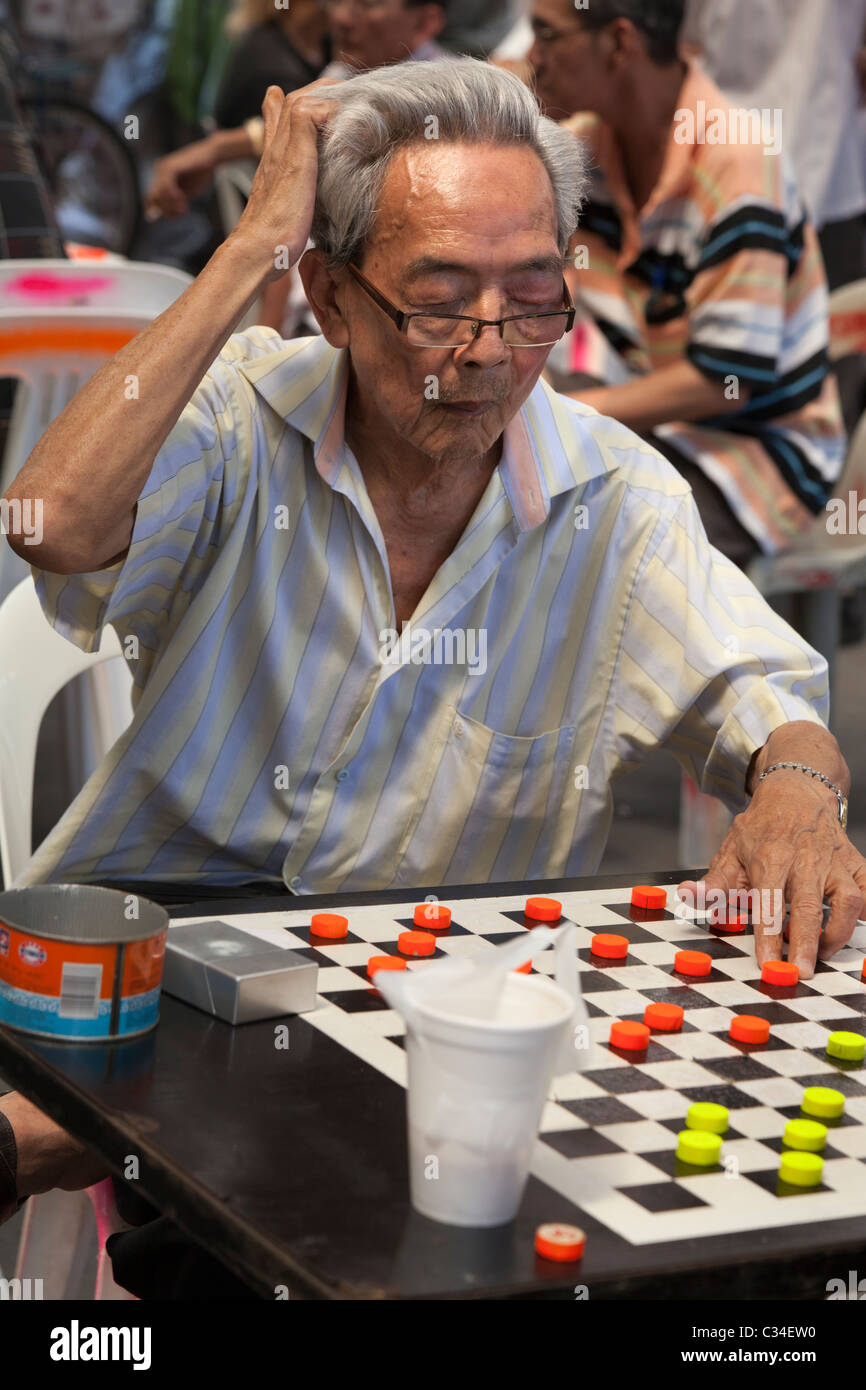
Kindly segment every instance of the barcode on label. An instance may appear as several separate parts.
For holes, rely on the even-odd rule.
[[[95,1019],[98,1015],[98,1010],[103,968],[102,964],[64,963],[62,971],[60,1004],[58,1012],[60,1017],[83,1019]]]

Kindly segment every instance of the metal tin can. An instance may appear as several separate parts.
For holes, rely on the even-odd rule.
[[[44,885],[0,892],[0,1023],[40,1037],[79,1042],[130,1038],[148,1031],[157,1025],[168,919],[165,909],[140,896],[83,885]]]

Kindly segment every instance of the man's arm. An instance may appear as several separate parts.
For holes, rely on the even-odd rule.
[[[29,562],[58,573],[89,573],[123,556],[131,540],[136,504],[158,453],[191,396],[241,316],[267,283],[285,273],[285,263],[276,269],[277,247],[284,247],[290,266],[303,254],[312,221],[317,172],[317,131],[328,117],[330,105],[306,88],[285,97],[273,86],[264,101],[267,143],[245,211],[237,227],[186,292],[91,378],[43,435],[7,493],[8,500],[41,499],[44,535],[39,545],[25,545],[24,538],[8,537],[13,549]],[[129,379],[136,379],[136,399],[127,399]]]
[[[108,1175],[111,1169],[22,1095],[11,1092],[0,1097],[0,1224],[14,1214],[21,1201],[27,1197],[58,1187],[71,1191],[88,1187]]]
[[[745,788],[749,795],[753,795],[758,785],[758,779],[769,765],[783,761],[801,762],[821,772],[847,796],[850,789],[850,772],[835,737],[826,728],[808,721],[793,721],[774,730],[765,744],[753,754],[746,777]]]
[[[236,129],[215,131],[203,139],[190,144],[163,157],[154,164],[145,200],[145,214],[150,221],[162,216],[172,218],[181,216],[188,211],[190,199],[204,192],[211,182],[216,169],[223,163],[242,158],[257,158],[261,153],[261,144],[256,142],[256,135],[261,127],[261,121],[247,123]]]
[[[598,387],[569,393],[576,399],[638,432],[645,432],[660,424],[676,421],[693,421],[716,417],[741,410],[748,399],[748,393],[740,386],[738,398],[730,399],[722,382],[709,378],[688,361],[683,360],[619,385]]]

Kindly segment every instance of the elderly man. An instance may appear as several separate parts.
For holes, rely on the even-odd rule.
[[[43,543],[15,548],[36,562],[40,598],[50,622],[85,651],[94,649],[107,622],[121,635],[136,677],[134,722],[27,867],[20,884],[49,880],[195,882],[197,892],[254,882],[302,893],[593,873],[602,853],[612,813],[611,783],[655,746],[666,744],[703,784],[741,811],[705,882],[712,887],[776,889],[791,901],[790,954],[809,976],[818,950],[822,898],[832,904],[820,948],[830,954],[850,936],[866,889],[866,865],[847,840],[840,817],[849,771],[825,724],[826,667],[770,609],[736,568],[708,545],[690,490],[665,459],[624,426],[556,394],[539,379],[550,349],[572,322],[561,271],[583,188],[580,148],[512,74],[467,59],[382,69],[341,85],[265,99],[266,147],[242,221],[185,294],[90,380],[40,440],[9,495],[44,499]],[[304,251],[300,272],[324,337],[287,344],[264,329],[229,336],[248,305]],[[782,954],[778,924],[756,931],[759,959]],[[44,1146],[56,1182],[60,1132]]]

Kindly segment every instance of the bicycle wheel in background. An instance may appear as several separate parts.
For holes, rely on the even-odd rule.
[[[100,246],[123,255],[128,255],[140,223],[141,207],[137,168],[129,146],[107,122],[86,107],[70,101],[31,97],[21,102],[32,129],[38,155],[53,201],[55,214],[63,239]]]

